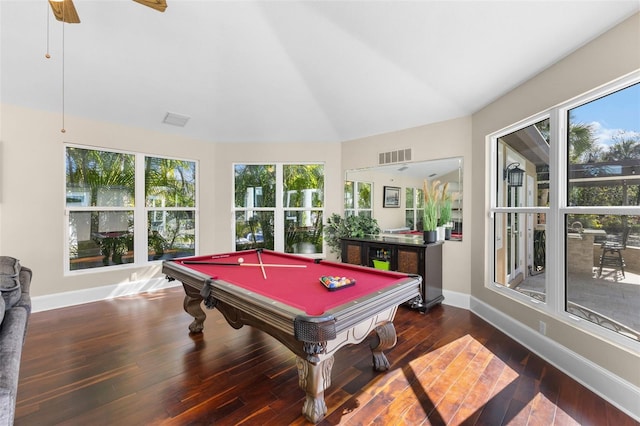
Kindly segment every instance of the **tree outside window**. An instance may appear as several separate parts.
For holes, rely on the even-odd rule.
[[[67,146],[66,151],[66,207],[68,215],[68,270],[83,270],[195,254],[195,162],[147,157],[142,154],[135,154]],[[146,209],[147,224],[135,224],[136,209]],[[136,246],[143,248],[146,241],[148,248],[148,258],[136,259]],[[136,195],[136,179],[144,180],[145,194]],[[146,164],[144,175],[136,176],[136,161]],[[135,200],[144,198],[147,202],[136,204]]]
[[[422,220],[423,222],[424,200],[423,188],[417,188],[407,187],[405,190],[405,226],[411,230],[417,230],[421,231],[423,228]]]
[[[145,157],[145,201],[147,212],[147,220],[148,260],[154,260],[186,256],[195,254],[195,218],[196,196],[196,173],[195,162],[182,160],[152,157]]]
[[[85,269],[134,262],[134,220],[133,210],[135,203],[135,156],[130,154],[69,147],[66,151],[66,202],[69,220],[69,238],[68,245],[70,270]]]
[[[235,232],[236,250],[264,248],[292,253],[302,253],[307,254],[322,253],[323,241],[322,237],[324,204],[324,166],[320,164],[276,164],[238,164],[234,166],[235,198]],[[275,194],[283,194],[279,199]]]
[[[598,98],[592,96],[588,100],[549,110],[550,118],[493,137],[495,170],[492,211],[494,236],[493,267],[493,288],[502,288],[506,293],[528,297],[534,303],[544,303],[557,314],[568,314],[586,320],[578,324],[594,324],[598,326],[592,329],[616,339],[620,336],[640,341],[640,118],[640,83],[635,83],[614,91],[602,89]],[[559,260],[547,258],[548,248],[565,256]],[[509,179],[513,170],[523,174],[523,180]],[[548,224],[547,217],[558,217],[557,221]],[[558,123],[567,132],[563,134],[553,123]]]
[[[344,207],[345,217],[354,215],[371,218],[372,217],[373,195],[373,185],[371,182],[351,181],[345,181],[344,190]]]

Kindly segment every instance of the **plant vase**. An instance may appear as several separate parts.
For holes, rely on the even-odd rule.
[[[451,227],[445,227],[445,240],[449,240],[451,239],[452,229]]]
[[[427,244],[435,243],[437,240],[437,233],[436,229],[431,231],[423,231],[424,237],[424,243]]]
[[[436,243],[438,235],[437,230],[439,190],[440,181],[435,181],[429,184],[426,178],[423,183],[424,204],[423,215],[423,222],[424,244]]]

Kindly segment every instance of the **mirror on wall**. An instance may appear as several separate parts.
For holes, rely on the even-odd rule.
[[[383,233],[404,234],[422,234],[422,209],[424,205],[423,183],[425,179],[430,183],[438,180],[444,188],[445,183],[452,200],[452,225],[451,240],[462,240],[463,231],[462,216],[463,199],[462,194],[463,170],[463,157],[454,157],[425,161],[388,164],[366,168],[347,170],[345,176],[345,215],[357,214],[371,216],[377,220]],[[390,194],[400,198],[391,204],[388,199]]]

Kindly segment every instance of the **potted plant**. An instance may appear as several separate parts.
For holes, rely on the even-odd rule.
[[[452,212],[452,196],[448,192],[448,183],[445,183],[443,187],[439,205],[440,213],[438,225],[444,228],[444,240],[450,240],[451,236],[451,230],[452,226],[451,222]]]
[[[353,215],[343,218],[339,215],[334,213],[330,216],[324,229],[325,240],[331,251],[339,256],[341,255],[341,239],[349,237],[362,238],[371,235],[376,235],[380,233],[380,228],[376,219],[369,217],[357,215]]]
[[[423,219],[424,242],[427,244],[437,241],[438,210],[439,194],[439,189],[440,181],[433,181],[430,186],[428,182],[425,178],[423,185],[424,202]]]

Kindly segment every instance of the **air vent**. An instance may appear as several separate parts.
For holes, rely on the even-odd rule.
[[[163,123],[181,127],[184,127],[190,118],[189,116],[174,113],[168,112],[163,120]]]
[[[378,154],[379,156],[379,160],[378,164],[380,165],[385,164],[389,164],[401,162],[411,161],[411,150],[410,148],[404,149],[386,152],[382,152]]]

